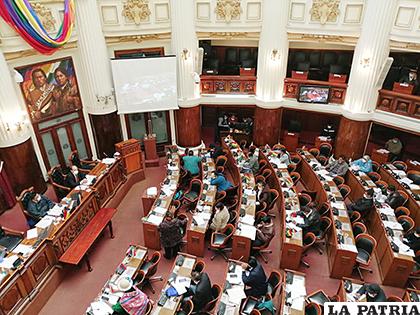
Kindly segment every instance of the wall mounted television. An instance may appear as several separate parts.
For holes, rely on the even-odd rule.
[[[298,102],[310,103],[323,104],[327,104],[329,100],[329,91],[330,91],[329,87],[321,86],[302,85],[300,88],[298,98]]]

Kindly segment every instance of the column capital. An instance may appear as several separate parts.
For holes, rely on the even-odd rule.
[[[281,108],[283,104],[283,100],[263,100],[261,99],[257,96],[255,100],[256,100],[256,106],[263,109],[277,109]]]

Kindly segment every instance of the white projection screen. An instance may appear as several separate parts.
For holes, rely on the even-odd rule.
[[[118,114],[125,114],[178,109],[177,94],[176,56],[166,56],[164,57],[156,57],[129,59],[112,59],[111,62],[116,99],[118,111]]]

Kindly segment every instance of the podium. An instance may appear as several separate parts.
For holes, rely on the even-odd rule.
[[[412,95],[412,94],[414,87],[412,84],[408,84],[404,83],[394,82],[393,87],[393,91],[399,93]]]
[[[389,153],[385,153],[378,150],[373,150],[371,155],[371,159],[374,161],[379,163],[380,164],[384,164],[388,162],[389,157]]]
[[[159,166],[159,158],[157,154],[156,143],[156,136],[152,136],[148,135],[150,136],[145,137],[143,141],[144,143],[145,157],[145,161],[146,167],[150,167]]]
[[[329,77],[328,82],[341,83],[346,83],[347,77],[347,75],[341,74],[341,75],[339,74],[329,73]]]
[[[300,134],[296,133],[285,132],[285,134],[283,138],[283,144],[289,152],[295,152],[298,146],[299,136],[299,135]]]
[[[157,195],[152,196],[147,194],[147,188],[143,193],[142,197],[143,213],[142,217],[144,217],[148,215],[153,205],[157,198]]]
[[[297,71],[293,70],[292,73],[292,79],[307,80],[308,78],[308,73],[310,72],[306,71]]]
[[[141,152],[141,148],[139,140],[133,139],[128,139],[130,140],[123,141],[115,144],[116,151],[120,153],[123,160],[127,175],[128,174],[141,170],[143,167]]]

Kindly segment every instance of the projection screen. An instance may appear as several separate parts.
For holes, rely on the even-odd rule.
[[[177,96],[176,56],[166,56],[164,57],[156,57],[129,59],[112,59],[111,62],[118,114],[124,114],[178,109]]]

